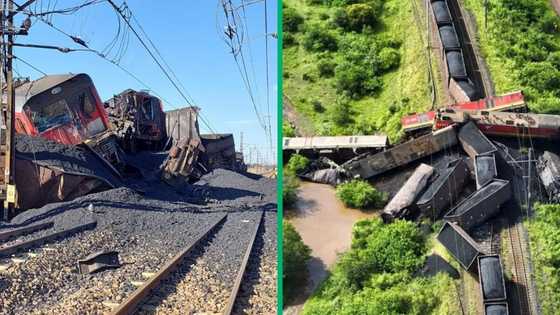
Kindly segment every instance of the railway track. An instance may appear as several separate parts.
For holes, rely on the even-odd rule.
[[[513,268],[512,279],[512,284],[514,296],[510,296],[510,310],[517,310],[518,314],[529,315],[533,314],[533,310],[531,306],[533,305],[531,288],[529,279],[530,279],[529,271],[525,259],[524,242],[522,236],[522,231],[523,227],[521,222],[513,222],[507,231],[508,237],[510,244],[510,256]]]
[[[160,270],[153,274],[147,273],[149,277],[145,282],[137,281],[134,283],[139,287],[121,303],[112,310],[111,314],[116,315],[143,313],[156,313],[170,311],[169,308],[165,308],[158,305],[153,305],[163,300],[171,294],[170,289],[175,292],[180,291],[179,287],[184,277],[184,273],[189,273],[196,272],[189,261],[187,261],[190,256],[195,255],[196,248],[202,246],[205,241],[213,234],[219,232],[223,225],[227,220],[227,215],[225,215],[211,225],[202,235],[187,246],[180,252],[167,262]],[[264,211],[260,211],[260,214],[250,219],[245,219],[241,221],[252,226],[242,229],[250,235],[245,248],[243,258],[236,273],[235,280],[230,289],[225,306],[220,312],[222,314],[233,314],[236,309],[240,290],[259,230],[263,220],[264,215]],[[174,309],[174,311],[182,311],[186,305],[174,305],[180,309]],[[221,270],[226,273],[231,271]],[[110,302],[105,305],[111,305]]]

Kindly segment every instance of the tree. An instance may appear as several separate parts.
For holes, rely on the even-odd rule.
[[[301,25],[303,24],[304,20],[302,16],[294,9],[290,7],[285,7],[283,10],[283,30],[289,32],[298,32]]]
[[[347,207],[357,208],[380,207],[385,203],[387,198],[385,194],[377,191],[375,188],[365,181],[361,180],[352,180],[352,181],[338,185],[336,189],[336,195]]]
[[[338,47],[336,37],[332,33],[325,29],[321,25],[317,24],[308,28],[303,38],[302,43],[305,49],[309,51],[317,52],[332,51],[336,51]]]
[[[299,154],[295,154],[290,157],[285,169],[289,172],[295,174],[299,174],[305,170],[310,162],[308,158]]]
[[[306,283],[308,275],[307,263],[311,258],[311,249],[305,244],[303,242],[301,237],[295,229],[292,224],[284,220],[283,225],[283,273],[284,295],[284,303],[288,302],[293,299],[297,292],[302,292]]]

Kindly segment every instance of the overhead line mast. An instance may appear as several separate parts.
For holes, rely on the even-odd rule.
[[[29,0],[20,6],[16,4],[18,10],[14,10],[14,2],[10,0],[7,1],[3,1],[1,11],[2,15],[1,31],[2,63],[4,79],[6,83],[6,103],[2,102],[2,114],[5,126],[5,144],[1,146],[4,157],[4,175],[3,182],[0,188],[0,195],[4,202],[1,214],[1,219],[7,220],[12,213],[17,203],[17,198],[15,182],[15,92],[13,78],[13,57],[14,35],[26,35],[30,25],[30,20],[26,19],[21,27],[17,31],[14,25],[14,16],[36,1],[34,0]]]

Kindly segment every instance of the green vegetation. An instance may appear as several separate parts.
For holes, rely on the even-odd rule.
[[[498,0],[490,1],[488,13],[488,27],[484,29],[484,9],[482,1],[474,0],[464,0],[465,5],[475,16],[480,30],[478,35],[482,52],[489,67],[498,94],[516,90],[522,89],[526,95],[529,106],[532,111],[546,113],[560,113],[560,19],[553,10],[549,1],[539,0]]]
[[[424,34],[416,26],[411,2],[395,0],[285,0],[284,5],[284,22],[290,25],[284,28],[284,90],[290,97],[298,113],[309,119],[318,135],[372,134],[378,132],[387,133],[393,142],[401,137],[400,117],[405,114],[424,111],[431,106],[431,86],[429,79]],[[433,72],[438,75],[438,69],[434,65]],[[442,88],[437,86],[439,96]]]
[[[309,247],[303,243],[301,237],[292,225],[288,221],[283,221],[283,252],[284,264],[283,273],[284,293],[283,298],[285,303],[293,299],[297,292],[301,292],[304,287],[308,276],[307,263],[311,257],[310,255],[311,251]]]
[[[360,180],[353,180],[339,185],[336,187],[336,195],[347,207],[356,208],[381,207],[387,202],[387,194],[378,191],[366,181]]]
[[[291,173],[298,174],[302,172],[308,167],[309,163],[310,162],[308,158],[299,154],[295,154],[290,157],[290,159],[285,167],[285,171]]]
[[[540,204],[535,207],[536,215],[530,222],[528,226],[530,237],[530,244],[535,277],[538,291],[541,308],[543,314],[548,315],[557,314],[560,304],[560,205],[557,204],[551,205]]]
[[[459,310],[456,302],[456,292],[452,278],[442,274],[432,278],[417,278],[412,275],[423,263],[426,243],[419,230],[412,222],[398,220],[391,224],[383,224],[380,219],[369,219],[357,223],[354,227],[351,249],[340,257],[339,261],[332,269],[332,273],[319,289],[304,306],[303,314],[409,314],[456,314]]]
[[[282,190],[284,210],[286,210],[294,205],[297,200],[297,190],[299,187],[299,179],[293,173],[289,172],[285,172],[283,179],[283,192]]]
[[[282,128],[283,134],[282,132],[283,137],[295,137],[296,135],[294,127],[288,122],[284,121],[283,124]]]

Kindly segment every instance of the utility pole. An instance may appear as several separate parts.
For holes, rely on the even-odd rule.
[[[3,45],[7,45],[6,50],[6,55],[3,56],[5,65],[4,73],[6,82],[7,104],[3,109],[5,118],[4,120],[6,129],[4,152],[4,176],[5,192],[3,220],[7,220],[10,215],[13,211],[14,206],[16,202],[16,192],[14,182],[14,119],[15,113],[13,77],[13,30],[13,15],[11,14],[13,10],[13,2],[7,0],[8,6],[3,8],[2,27],[2,39]]]
[[[15,184],[15,147],[14,143],[15,137],[15,94],[13,78],[13,59],[14,35],[26,35],[30,25],[30,20],[26,19],[22,28],[16,30],[14,26],[14,17],[18,12],[22,11],[36,0],[29,0],[15,10],[13,1],[8,0],[3,2],[1,12],[2,16],[1,31],[2,45],[6,45],[6,54],[2,56],[3,73],[6,84],[6,105],[2,104],[2,111],[5,127],[5,144],[2,149],[4,156],[4,185],[1,192],[4,201],[2,214],[0,219],[7,220],[13,212],[17,202],[17,194]],[[7,1],[7,7],[4,5]]]

